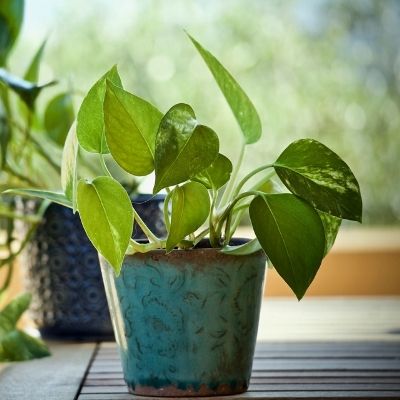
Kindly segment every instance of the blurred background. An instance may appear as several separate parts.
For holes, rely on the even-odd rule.
[[[349,165],[359,180],[364,203],[364,224],[347,223],[340,233],[336,244],[308,293],[313,295],[400,295],[400,0],[299,0],[295,1],[233,0],[177,0],[166,2],[151,0],[134,1],[26,0],[21,32],[7,60],[8,69],[18,76],[23,76],[40,44],[47,39],[41,63],[39,82],[58,80],[58,84],[45,90],[37,99],[37,120],[44,120],[49,101],[62,90],[70,95],[75,113],[89,87],[114,64],[118,65],[126,89],[149,100],[165,112],[175,103],[186,102],[192,105],[200,120],[214,129],[220,136],[222,152],[234,160],[238,153],[240,133],[230,110],[206,67],[185,34],[185,29],[221,60],[240,83],[254,103],[262,119],[264,134],[260,142],[250,147],[241,174],[277,157],[290,142],[305,137],[318,139],[338,153]],[[41,153],[39,165],[28,166],[29,178],[40,180],[39,185],[51,189],[59,188],[57,165],[44,166],[45,157]],[[269,295],[292,295],[272,270],[266,287]],[[43,140],[42,146],[55,164],[59,163],[60,148]],[[26,165],[18,160],[13,165],[17,172],[26,173]],[[35,129],[36,139],[40,144],[46,129]]]
[[[249,150],[246,167],[250,169],[278,155],[290,142],[303,137],[311,137],[322,141],[346,160],[359,179],[364,201],[364,225],[398,225],[400,221],[400,161],[400,2],[396,0],[325,0],[273,1],[253,0],[205,1],[176,0],[172,2],[120,0],[116,1],[98,0],[87,2],[76,0],[27,0],[22,31],[10,60],[11,70],[21,75],[42,40],[48,38],[39,81],[59,79],[66,88],[72,86],[76,92],[75,103],[79,105],[82,95],[112,64],[118,64],[125,85],[128,89],[150,100],[164,111],[177,102],[187,102],[193,106],[200,119],[215,129],[222,139],[222,151],[234,158],[236,151],[235,142],[239,136],[238,128],[227,105],[202,61],[184,34],[184,28],[196,37],[226,65],[241,84],[255,104],[262,119],[264,131],[263,139]],[[49,89],[38,101],[45,103],[52,94]]]

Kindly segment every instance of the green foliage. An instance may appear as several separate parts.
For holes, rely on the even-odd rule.
[[[210,203],[208,191],[202,184],[195,182],[188,182],[181,186],[177,186],[172,192],[172,203],[171,222],[166,244],[166,250],[170,251],[189,234],[195,231],[204,223],[208,216],[210,211]]]
[[[76,206],[76,197],[77,175],[77,161],[79,145],[76,133],[75,123],[70,129],[67,136],[64,147],[63,152],[62,158],[61,179],[61,185],[66,197],[73,203],[73,208],[75,212]]]
[[[8,55],[14,44],[19,34],[21,28],[24,10],[24,0],[2,0],[0,3],[0,66],[5,65]]]
[[[339,218],[344,218],[361,222],[362,204],[358,182],[348,166],[337,154],[322,144],[313,139],[303,139],[290,144],[282,153],[274,164],[274,168],[281,180],[290,191],[308,201],[316,208]]]
[[[117,274],[119,274],[124,256],[129,244],[133,229],[133,213],[131,201],[125,189],[116,181],[109,177],[99,177],[91,182],[79,181],[77,191],[77,204],[81,220],[84,228],[89,238],[93,244],[114,268]]]
[[[38,339],[30,336],[16,327],[16,325],[21,316],[28,308],[31,301],[31,296],[28,294],[23,294],[11,301],[0,313],[0,362],[21,361],[44,357],[51,355],[45,343]]]
[[[95,83],[89,91],[83,101],[79,110],[77,118],[77,135],[80,146],[87,151],[97,153],[108,153],[108,148],[105,139],[103,106],[106,90],[106,82],[109,80],[116,85],[122,86],[121,81],[116,66],[114,66]]]
[[[181,183],[198,174],[211,165],[218,155],[219,145],[218,137],[214,131],[206,126],[198,124],[193,110],[188,104],[177,104],[170,109],[165,115],[161,121],[159,129],[156,137],[155,150],[155,175],[156,177],[153,192],[156,193],[162,189],[173,185]]]
[[[48,104],[45,111],[44,120],[44,126],[50,139],[59,145],[63,147],[69,130],[70,129],[75,117],[71,93],[61,93],[54,97]]]
[[[239,123],[244,135],[240,156],[234,167],[228,158],[219,153],[219,138],[211,128],[198,122],[192,106],[182,103],[176,104],[163,115],[148,102],[124,90],[115,67],[95,83],[83,101],[78,116],[78,140],[81,147],[97,154],[103,165],[103,174],[92,181],[81,179],[78,185],[76,206],[87,234],[94,245],[119,274],[125,253],[145,252],[160,248],[172,251],[191,248],[208,235],[211,246],[221,248],[223,252],[240,256],[258,251],[262,248],[280,275],[292,289],[298,298],[302,298],[317,272],[323,258],[333,243],[342,218],[361,221],[362,205],[359,185],[351,170],[339,156],[318,141],[309,139],[299,140],[289,145],[274,163],[260,166],[238,181],[238,176],[246,146],[258,140],[261,132],[258,115],[247,96],[222,64],[196,41],[190,38],[206,62]],[[155,172],[154,194],[165,188],[168,194],[163,208],[168,232],[168,238],[157,238],[136,214],[123,187],[111,176],[102,154],[107,147],[112,151],[109,157],[127,171],[139,175]],[[63,186],[69,201],[74,202],[74,190],[77,174],[77,145],[71,130],[64,150],[63,171]],[[232,236],[244,212],[249,212],[256,239],[240,246],[230,246]],[[133,218],[149,238],[149,243],[144,244],[131,239]],[[276,186],[270,183],[272,178],[279,178],[292,193],[277,193]],[[253,186],[248,182],[259,173],[262,179]]]
[[[205,169],[198,174],[192,177],[192,180],[197,181],[201,183],[209,189],[217,190],[221,188],[229,181],[232,170],[232,164],[230,160],[225,156],[219,153],[216,159]]]
[[[110,151],[115,161],[125,170],[133,175],[142,176],[151,173],[154,169],[154,155],[155,139],[162,116],[161,112],[149,103],[138,97],[114,85],[108,80],[106,90],[104,105],[104,119],[107,144]]]
[[[325,248],[325,240],[323,227],[317,211],[307,203],[290,194],[257,195],[250,205],[250,217],[256,236],[278,273],[292,289],[299,300],[304,296],[305,292],[312,281],[319,267],[323,257]]]
[[[43,55],[44,50],[46,43],[46,39],[40,46],[35,54],[24,75],[23,79],[30,82],[37,83],[39,78],[39,74],[40,66]]]
[[[0,68],[0,81],[2,82],[15,92],[28,107],[29,109],[33,110],[35,102],[38,96],[43,89],[53,85],[57,82],[54,81],[41,85],[35,83],[29,82],[14,75],[2,68]]]
[[[256,110],[246,94],[232,76],[216,58],[207,50],[202,47],[194,38],[189,35],[189,37],[196,48],[206,63],[219,87],[224,95],[243,133],[245,142],[249,144],[255,143],[260,139],[262,131],[260,119]]]

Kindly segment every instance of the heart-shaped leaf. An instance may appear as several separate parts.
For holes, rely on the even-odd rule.
[[[0,66],[4,65],[6,61],[7,57],[15,42],[19,34],[22,23],[24,11],[24,0],[1,0],[0,5]]]
[[[44,120],[44,125],[48,135],[54,142],[63,147],[69,130],[74,120],[74,109],[71,94],[67,93],[61,93],[53,98],[48,104],[45,111]]]
[[[250,205],[249,212],[253,228],[259,242],[279,274],[293,290],[299,300],[303,297],[307,289],[316,275],[324,255],[325,245],[324,229],[320,218],[316,210],[306,202],[291,194],[271,194],[255,196]]]
[[[38,82],[40,65],[46,43],[45,39],[35,54],[25,73],[24,78],[24,80],[36,83]]]
[[[47,87],[54,85],[57,81],[52,81],[42,85],[30,82],[13,75],[6,70],[0,67],[0,80],[7,86],[15,92],[28,107],[33,110],[36,99],[42,90]]]
[[[262,131],[261,122],[257,112],[254,106],[244,91],[232,76],[217,59],[217,58],[204,48],[192,37],[188,35],[194,45],[200,54],[210,70],[213,76],[229,105],[243,133],[245,142],[249,144],[257,142],[261,136]]]
[[[324,256],[329,252],[333,245],[336,239],[342,220],[329,214],[323,212],[317,211],[320,217],[324,228],[326,245],[325,246]]]
[[[154,170],[154,156],[155,140],[159,125],[162,118],[162,113],[152,105],[146,101],[114,85],[108,81],[107,84],[104,105],[104,116],[106,139],[108,147],[115,161],[125,170],[133,175],[142,176],[149,174]]]
[[[76,198],[77,176],[77,161],[79,146],[76,133],[76,124],[74,123],[70,129],[67,136],[63,150],[62,158],[61,171],[61,184],[64,191],[65,195],[72,203],[74,213],[76,209]]]
[[[99,79],[91,88],[83,100],[77,116],[77,134],[80,145],[87,151],[97,153],[108,153],[109,151],[106,143],[104,131],[104,121],[103,106],[106,89],[106,81],[108,80],[118,86],[123,87],[118,72],[117,67],[113,66],[110,70]]]
[[[114,269],[117,275],[119,274],[123,260],[131,238],[133,229],[133,211],[131,202],[126,191],[117,181],[110,177],[103,176],[95,179],[91,182],[79,181],[77,191],[77,202],[79,214],[84,228],[87,235],[94,246],[98,251],[110,264]]]
[[[24,312],[28,309],[31,302],[32,295],[28,293],[25,293],[18,296],[6,305],[0,313],[0,328],[2,332],[9,331],[15,328],[18,321]]]
[[[206,126],[198,125],[196,119],[194,111],[189,105],[180,103],[174,106],[167,112],[161,121],[159,129],[156,137],[155,156],[155,172],[156,178],[153,193],[156,193],[162,189],[171,186],[184,182],[204,170],[216,159],[219,149],[219,141],[215,132]]]
[[[337,154],[321,143],[312,139],[303,139],[292,143],[285,149],[274,164],[275,171],[287,188],[293,193],[306,200],[319,210],[340,218],[361,221],[362,217],[362,202],[359,185],[354,175],[348,166]]]
[[[230,160],[225,156],[219,153],[216,159],[212,162],[210,166],[190,179],[201,183],[209,189],[218,189],[225,185],[225,184],[230,178],[232,170],[232,164]]]
[[[195,182],[187,182],[185,185],[175,187],[172,194],[172,200],[171,223],[167,240],[166,247],[167,251],[171,251],[174,247],[177,244],[185,238],[189,234],[193,232],[203,224],[209,215],[210,207],[210,201],[208,191],[202,184]]]

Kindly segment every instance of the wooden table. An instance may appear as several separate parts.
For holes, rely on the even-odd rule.
[[[284,300],[275,299],[264,305],[261,317],[261,325],[250,387],[247,393],[237,396],[212,398],[217,399],[245,399],[249,398],[280,399],[400,399],[400,298],[385,299],[324,299],[306,300],[300,303]],[[0,400],[120,400],[147,399],[128,394],[124,381],[115,343],[52,343],[52,357],[28,362],[7,364],[0,369]]]

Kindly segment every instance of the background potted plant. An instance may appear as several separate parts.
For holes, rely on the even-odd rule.
[[[206,63],[227,101],[243,133],[240,157],[233,167],[229,159],[220,153],[218,135],[210,128],[197,122],[193,109],[187,104],[176,104],[164,114],[148,102],[124,90],[115,67],[101,78],[104,83],[103,113],[90,113],[82,107],[78,115],[89,125],[97,124],[97,128],[88,135],[86,131],[70,132],[64,148],[62,181],[64,194],[26,189],[16,193],[50,199],[78,211],[87,235],[101,255],[102,272],[124,368],[125,379],[131,391],[138,394],[174,396],[226,394],[246,391],[249,380],[256,335],[266,256],[300,300],[316,274],[323,258],[332,246],[342,219],[361,221],[362,202],[358,183],[347,164],[329,148],[312,139],[302,139],[290,144],[275,161],[261,166],[239,180],[238,175],[247,146],[257,142],[261,135],[260,119],[250,100],[231,75],[213,55],[189,37]],[[166,239],[160,238],[151,231],[133,209],[125,190],[104,166],[103,175],[91,180],[77,177],[76,157],[79,146],[97,151],[101,160],[108,151],[116,162],[129,173],[139,177],[155,172],[154,194],[164,189],[168,192],[164,206],[164,217],[168,232]],[[244,213],[248,213],[256,238],[249,241],[232,238]],[[133,221],[140,225],[149,240],[142,242],[131,238]],[[270,181],[279,179],[287,190],[278,193]],[[252,177],[260,178],[252,184]]]
[[[8,269],[0,288],[0,294],[5,293],[10,283],[15,260],[18,256],[25,273],[26,288],[32,295],[31,315],[42,335],[48,337],[67,337],[74,338],[113,337],[112,327],[106,302],[97,253],[85,234],[78,216],[74,215],[70,209],[54,203],[1,196],[0,214],[4,235],[3,247],[4,256],[0,261],[0,268]],[[51,95],[40,104],[42,93],[55,85],[55,80],[42,85],[38,83],[46,41],[39,46],[21,77],[11,72],[9,66],[9,55],[14,48],[22,25],[24,10],[24,1],[3,1],[0,6],[0,31],[10,33],[0,45],[0,147],[1,151],[0,180],[2,191],[10,187],[21,187],[30,185],[38,189],[59,188],[60,182],[62,149],[69,130],[75,118],[73,96],[77,93],[71,88]],[[162,196],[147,203],[148,197],[137,194],[137,180],[112,165],[108,166],[123,183],[135,202],[135,206],[145,219],[150,212],[152,228],[161,234],[165,231],[160,218],[155,218],[155,213],[161,216]],[[97,159],[86,157],[80,165],[87,176],[96,176],[102,171]],[[67,238],[64,232],[72,232]],[[136,235],[142,235],[139,230]]]

